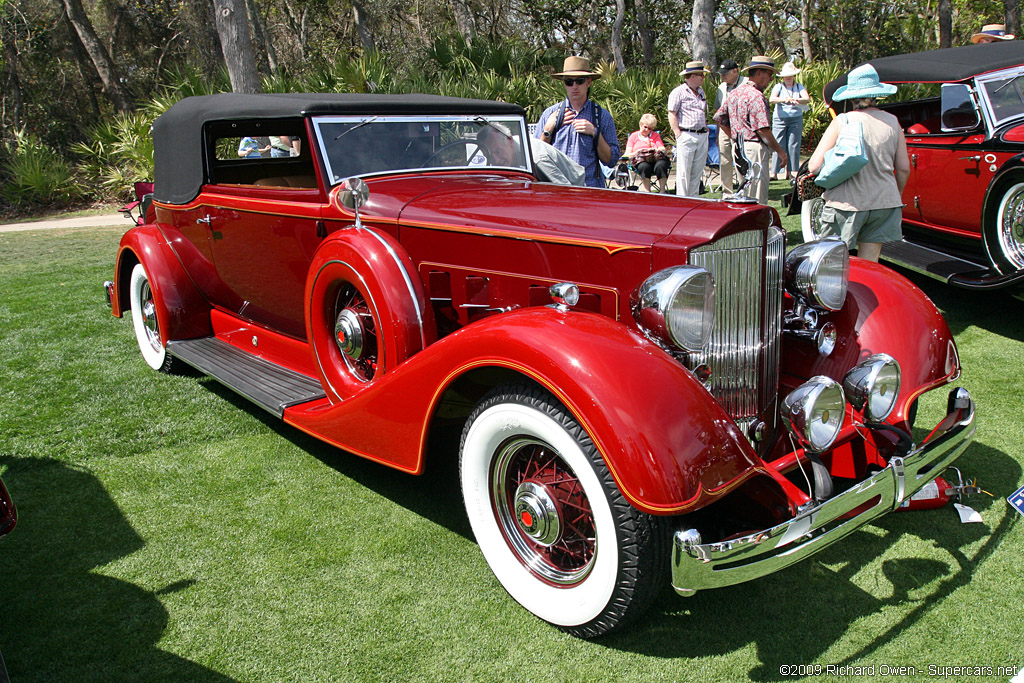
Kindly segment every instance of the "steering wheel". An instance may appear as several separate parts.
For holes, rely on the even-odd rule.
[[[427,156],[420,166],[429,167],[432,161],[443,153],[450,149],[460,145],[465,146],[467,151],[465,164],[458,165],[467,165],[477,152],[481,153],[490,160],[491,156],[489,151],[483,143],[476,140],[460,139],[445,145]],[[472,155],[468,153],[470,144],[477,148]]]

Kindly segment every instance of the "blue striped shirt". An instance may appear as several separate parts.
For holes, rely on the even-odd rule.
[[[586,169],[586,185],[594,187],[605,187],[604,177],[598,169],[598,158],[596,148],[596,141],[594,137],[577,133],[571,123],[562,125],[555,133],[554,138],[549,143]],[[620,156],[620,148],[613,118],[608,110],[603,110],[600,117],[600,132],[611,149],[611,163],[614,164]],[[544,125],[552,114],[556,114],[562,101],[546,109],[540,117],[535,134],[535,138],[542,139]],[[595,117],[595,103],[588,98],[575,117],[593,122]],[[571,107],[566,99],[565,103],[567,112]]]

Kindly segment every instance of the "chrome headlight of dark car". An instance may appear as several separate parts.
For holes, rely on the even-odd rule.
[[[705,268],[685,265],[669,268],[652,274],[631,296],[631,306],[635,319],[645,331],[663,341],[683,350],[698,351],[707,344],[714,323],[714,283],[711,275]]]
[[[782,414],[789,429],[797,437],[807,450],[819,452],[828,448],[836,438],[842,425],[846,403],[843,390],[839,383],[826,376],[819,375],[814,377],[795,389],[782,401]]]
[[[849,276],[849,254],[844,241],[833,239],[826,239],[800,245],[789,252],[785,259],[785,284],[788,291],[810,305],[816,305],[832,311],[839,310],[845,301]]]
[[[848,371],[843,380],[843,386],[851,404],[859,410],[863,410],[867,418],[872,421],[883,421],[891,412],[895,406],[901,383],[901,370],[896,360],[887,354],[881,353],[871,356]]]

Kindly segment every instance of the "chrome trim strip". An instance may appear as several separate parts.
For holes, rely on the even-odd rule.
[[[826,502],[798,513],[793,519],[770,528],[738,538],[714,543],[694,543],[692,529],[677,531],[674,537],[672,560],[673,587],[682,595],[692,595],[694,591],[737,584],[772,573],[800,561],[839,540],[872,520],[893,510],[940,474],[967,448],[975,433],[975,406],[966,390],[955,388],[950,392],[950,411],[932,437],[903,457],[894,457],[886,468]],[[855,517],[844,520],[844,516],[877,498],[878,502]]]
[[[365,227],[361,228],[377,239],[386,249],[401,271],[413,302],[416,309],[417,323],[421,337],[421,349],[425,349],[428,346],[426,338],[423,320],[423,312],[421,309],[415,286],[409,273],[395,251],[388,242],[383,239],[379,234],[372,229]]]

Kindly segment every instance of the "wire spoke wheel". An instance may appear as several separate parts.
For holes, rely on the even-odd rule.
[[[543,580],[558,585],[568,585],[584,579],[593,563],[596,547],[596,527],[589,501],[578,478],[564,460],[546,444],[533,439],[512,439],[501,449],[492,469],[493,505],[503,533],[520,560]]]
[[[368,382],[374,378],[378,368],[379,348],[377,328],[372,311],[362,293],[352,283],[344,283],[339,289],[334,309],[335,331],[335,342],[350,373],[359,381]]]
[[[1001,254],[1013,269],[1024,268],[1024,183],[1017,183],[1008,189],[1001,202],[997,219],[996,240]]]

